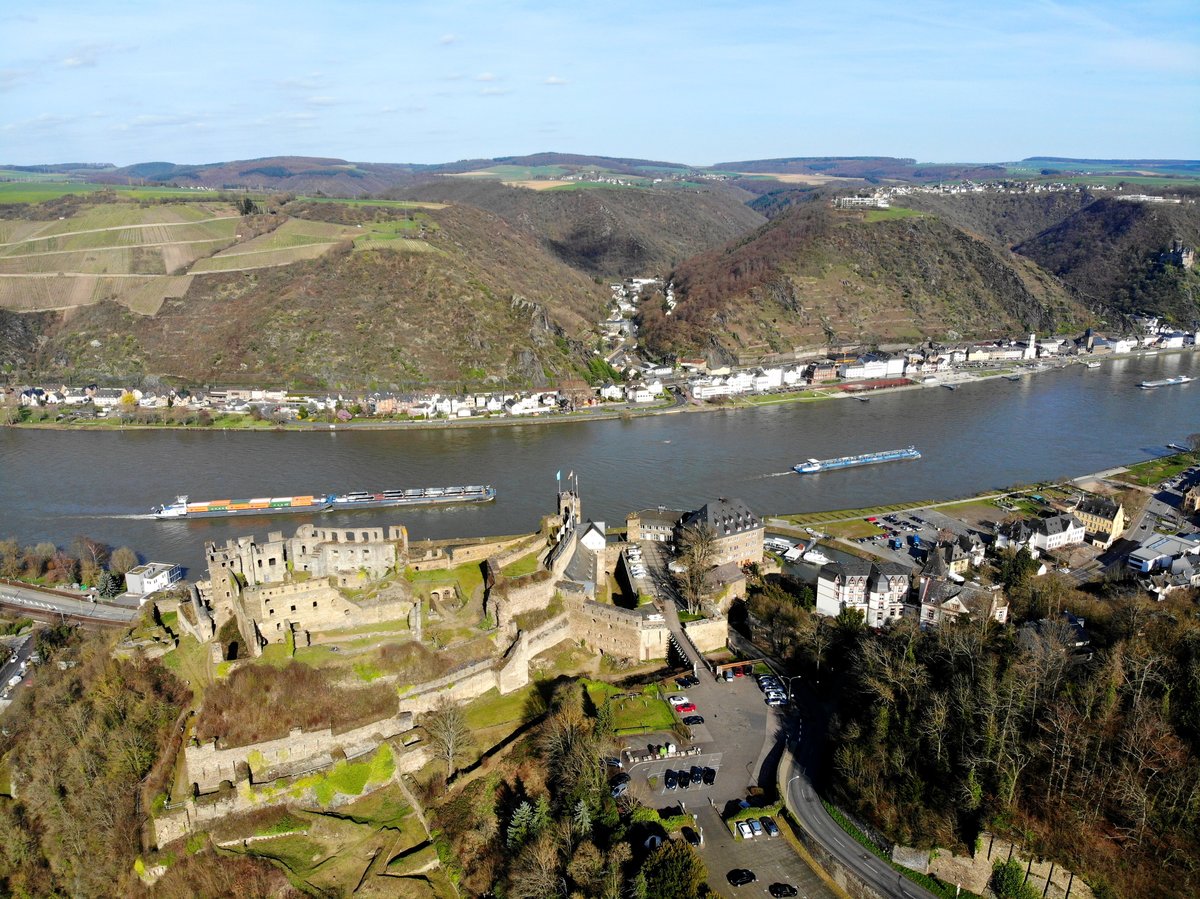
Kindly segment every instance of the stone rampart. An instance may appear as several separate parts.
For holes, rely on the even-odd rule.
[[[717,651],[726,647],[729,633],[728,619],[721,617],[683,623],[682,627],[684,631],[696,650],[701,653]]]
[[[168,809],[153,819],[154,830],[153,845],[160,848],[210,824],[232,815],[274,806],[292,805],[334,808],[355,800],[360,796],[336,793],[328,803],[318,803],[314,796],[302,793],[297,795],[287,790],[257,789],[247,783],[223,797],[207,797],[199,802],[191,798]],[[432,757],[428,749],[422,745],[394,752],[395,766],[393,780],[398,782],[403,774],[416,772],[428,764]]]
[[[395,716],[340,733],[334,733],[331,728],[308,732],[296,728],[286,737],[239,747],[219,748],[215,741],[184,747],[188,779],[200,793],[215,791],[224,780],[235,784],[239,779],[238,765],[247,764],[253,781],[266,780],[273,769],[293,771],[306,760],[313,760],[310,769],[329,764],[334,753],[339,750],[350,757],[375,748],[386,739],[413,729],[413,715],[407,711],[399,711]]]
[[[666,657],[669,632],[665,621],[648,619],[639,612],[596,602],[572,598],[567,604],[573,635],[591,648],[613,656],[641,661]]]

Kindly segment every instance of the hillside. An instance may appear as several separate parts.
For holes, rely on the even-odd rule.
[[[1010,248],[1052,227],[1093,202],[1096,196],[1086,190],[1037,193],[1009,194],[995,192],[945,195],[925,193],[915,193],[905,198],[905,205],[932,214],[968,232],[988,239],[1005,248]]]
[[[644,315],[643,334],[650,349],[666,355],[701,352],[720,358],[746,361],[804,346],[915,341],[926,335],[950,338],[1032,330],[1053,331],[1083,320],[1084,314],[1051,279],[1031,264],[937,218],[901,209],[865,212],[835,212],[820,202],[792,207],[747,238],[690,259],[674,271],[683,298],[671,318],[652,308]]]
[[[466,207],[349,207],[334,203],[306,203],[276,212],[277,227],[204,259],[179,295],[166,297],[150,314],[138,314],[108,298],[75,307],[44,329],[46,339],[27,366],[32,376],[72,381],[164,374],[187,383],[250,381],[330,389],[371,384],[398,389],[430,384],[497,383],[539,386],[571,372],[581,357],[581,344],[570,342],[588,329],[603,308],[604,294],[596,284],[542,250],[532,238],[487,212]]]
[[[469,205],[493,212],[537,239],[561,261],[589,274],[610,278],[667,271],[680,261],[750,231],[764,221],[763,217],[740,201],[740,197],[718,188],[696,190],[675,188],[653,189],[531,190],[483,180],[443,179],[404,191],[403,196],[419,200],[433,200]]]
[[[1150,204],[1101,199],[1016,246],[1015,250],[1060,278],[1083,303],[1123,313],[1148,312],[1164,316],[1181,325],[1189,326],[1200,317],[1200,269],[1187,270],[1167,257],[1172,241],[1179,240],[1192,249],[1200,243],[1200,204]]]

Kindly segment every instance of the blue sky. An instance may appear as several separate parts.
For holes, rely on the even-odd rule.
[[[433,162],[554,150],[707,164],[741,159],[820,155],[895,155],[926,161],[1006,161],[1033,155],[1115,158],[1200,158],[1200,4],[1193,0],[1130,2],[859,0],[726,3],[624,2],[261,2],[150,3],[44,1],[0,14],[0,162],[204,162],[293,154],[382,162]]]

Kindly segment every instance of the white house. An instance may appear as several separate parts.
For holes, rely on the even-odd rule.
[[[783,369],[778,367],[766,369],[760,368],[754,374],[754,390],[760,393],[779,388],[783,385]]]
[[[131,593],[146,596],[166,588],[182,578],[182,570],[180,566],[168,563],[151,562],[144,565],[140,565],[128,571],[125,576],[127,592]]]
[[[1042,551],[1051,551],[1066,546],[1083,544],[1086,533],[1085,525],[1072,515],[1066,514],[1058,514],[1030,522],[1031,535],[1029,545]]]
[[[625,398],[625,392],[623,387],[610,382],[602,386],[599,390],[599,395],[602,400],[619,401]]]

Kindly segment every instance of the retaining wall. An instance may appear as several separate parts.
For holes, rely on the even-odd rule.
[[[414,715],[405,709],[392,717],[337,734],[330,728],[306,733],[295,727],[287,737],[238,747],[220,749],[214,741],[198,745],[188,745],[184,749],[189,781],[202,793],[215,791],[223,781],[238,782],[237,766],[243,762],[249,766],[252,779],[267,779],[273,770],[292,771],[310,761],[309,769],[331,764],[334,751],[341,750],[348,756],[354,756],[373,749],[386,739],[412,729]]]

